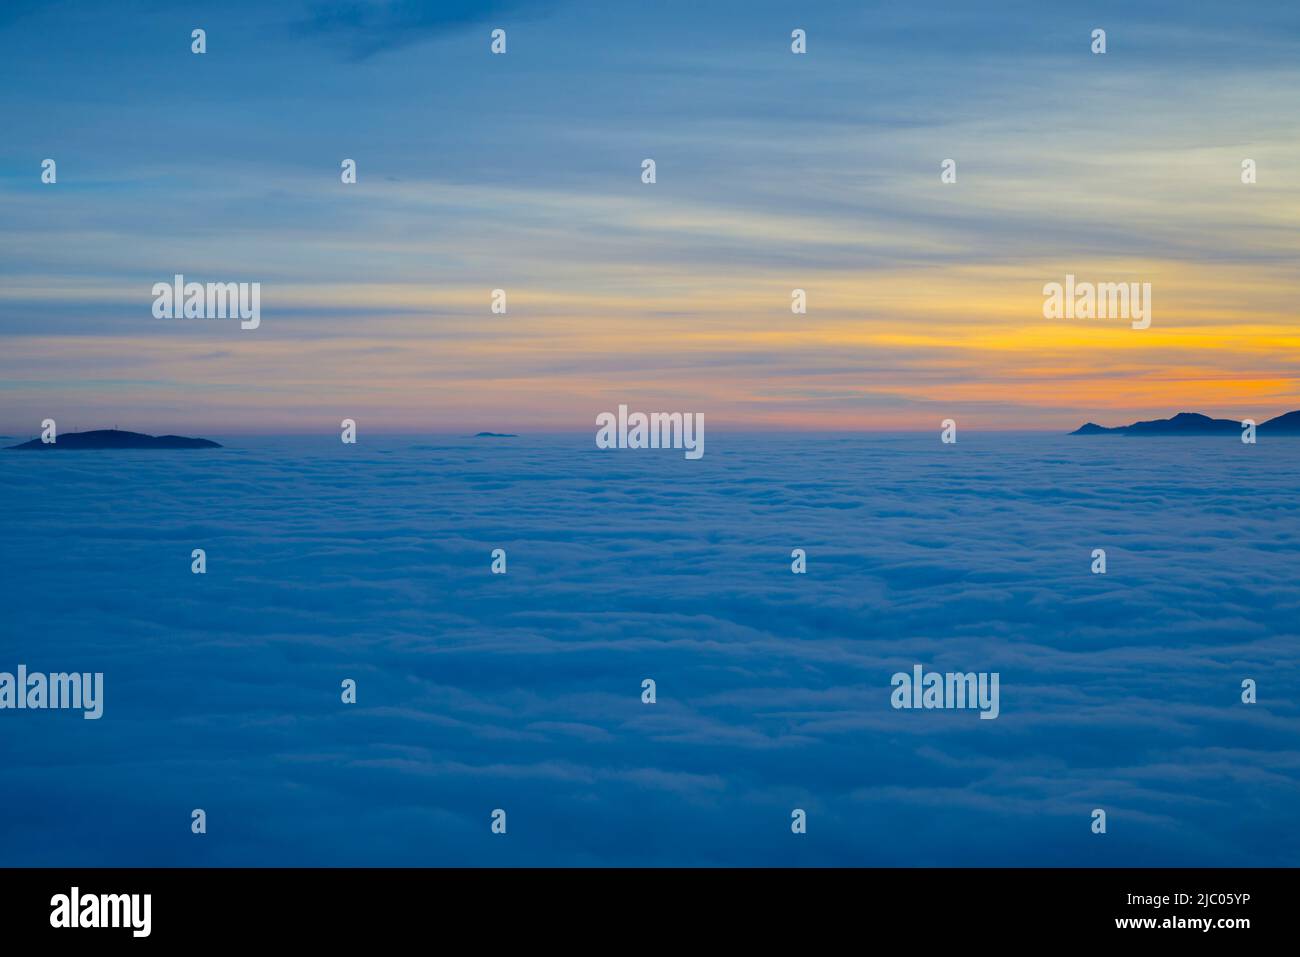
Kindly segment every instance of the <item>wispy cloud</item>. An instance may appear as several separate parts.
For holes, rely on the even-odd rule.
[[[299,25],[306,35],[320,36],[357,59],[365,59],[382,52],[415,44],[430,38],[463,31],[473,26],[489,23],[495,18],[510,17],[513,21],[540,16],[561,5],[562,0],[356,0],[342,3],[311,3],[307,16]]]

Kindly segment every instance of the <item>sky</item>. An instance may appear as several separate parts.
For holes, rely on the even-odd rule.
[[[967,428],[1058,430],[1194,411],[1261,420],[1300,407],[1296,294],[1300,286],[1300,6],[1284,3],[1004,3],[989,11],[971,4],[472,2],[428,3],[18,3],[0,10],[0,432],[27,437],[50,416],[62,430],[107,427],[190,434],[336,431],[343,416],[374,432],[583,431],[616,406],[704,413],[715,430],[932,430],[950,416]],[[179,273],[195,281],[261,282],[262,325],[153,318],[151,286]],[[1071,273],[1083,280],[1151,283],[1153,322],[1043,318],[1043,286]],[[492,29],[507,30],[507,54],[489,52]],[[191,30],[207,30],[207,53],[190,53]],[[790,52],[792,29],[807,30],[807,54]],[[494,288],[507,290],[507,314],[489,311]],[[807,291],[807,315],[790,312],[794,288]],[[357,183],[339,182],[343,159],[357,161]],[[1241,183],[1242,159],[1256,160],[1258,182]],[[1107,30],[1107,53],[1092,54],[1090,33]],[[57,160],[57,183],[41,183],[43,159]],[[958,182],[941,183],[940,164],[955,159]],[[657,182],[641,182],[642,159],[655,159]]]

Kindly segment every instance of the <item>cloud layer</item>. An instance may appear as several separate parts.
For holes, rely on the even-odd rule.
[[[755,864],[1297,865],[1300,849],[1290,824],[1300,794],[1298,520],[1293,481],[1300,443],[960,435],[956,447],[928,437],[711,437],[704,459],[688,463],[679,452],[598,452],[589,438],[393,440],[366,436],[356,448],[325,439],[239,440],[214,453],[58,454],[0,456],[8,525],[0,558],[6,593],[0,667],[105,672],[105,715],[98,723],[55,712],[0,712],[4,864]],[[1001,717],[889,708],[889,677],[912,666],[1001,673]],[[808,835],[792,836],[788,816],[796,806],[809,812]],[[211,833],[191,836],[189,811],[205,808]],[[492,548],[508,549],[508,575],[489,574]],[[489,834],[492,809],[508,810],[508,836]],[[189,574],[193,547],[207,549],[209,574]],[[1090,552],[1108,550],[1108,575],[1090,575]],[[808,575],[789,572],[793,547],[808,550]],[[1089,813],[1107,809],[1109,834],[1091,835]],[[1258,681],[1259,704],[1240,703],[1242,679]],[[340,703],[339,683],[357,679],[358,704]],[[658,704],[640,703],[644,677],[657,680]]]

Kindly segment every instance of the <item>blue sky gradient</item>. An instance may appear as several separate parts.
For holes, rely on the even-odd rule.
[[[973,5],[698,3],[75,4],[11,5],[0,28],[0,203],[1,431],[25,433],[43,418],[95,415],[152,431],[316,431],[341,403],[382,431],[579,430],[620,396],[657,390],[734,428],[928,429],[959,406],[972,427],[1058,429],[1104,415],[1126,421],[1184,409],[1262,419],[1300,406],[1294,324],[1300,203],[1296,54],[1300,16],[1294,4],[1004,4],[989,12]],[[1155,328],[1044,322],[1041,286],[1068,273],[1155,284]],[[152,318],[149,288],[177,272],[201,280],[263,282],[265,324],[256,332]],[[509,318],[487,313],[492,288],[511,292]],[[1087,36],[1099,24],[1108,30],[1108,54],[1091,55]],[[488,31],[508,28],[509,54],[490,56]],[[790,316],[790,289],[809,291],[809,315]],[[1238,182],[1242,156],[1260,164],[1257,185]],[[940,160],[958,159],[958,184],[939,184]],[[792,27],[808,30],[809,54],[789,53]],[[39,162],[56,157],[60,182],[41,185]],[[190,29],[208,30],[208,53],[189,52]],[[358,183],[339,183],[341,159],[358,161]],[[659,163],[653,188],[638,180],[645,156]]]

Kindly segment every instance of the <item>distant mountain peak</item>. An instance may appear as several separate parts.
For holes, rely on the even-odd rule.
[[[1179,412],[1170,418],[1135,422],[1129,425],[1106,427],[1089,422],[1069,434],[1076,435],[1118,434],[1127,435],[1240,435],[1242,430],[1241,421],[1232,419],[1216,419],[1201,413],[1191,412]],[[1300,435],[1300,409],[1276,417],[1257,426],[1257,432],[1271,435]]]
[[[1098,434],[1116,431],[1115,429],[1104,427],[1092,422],[1088,422],[1070,434],[1076,435],[1087,434]]]

